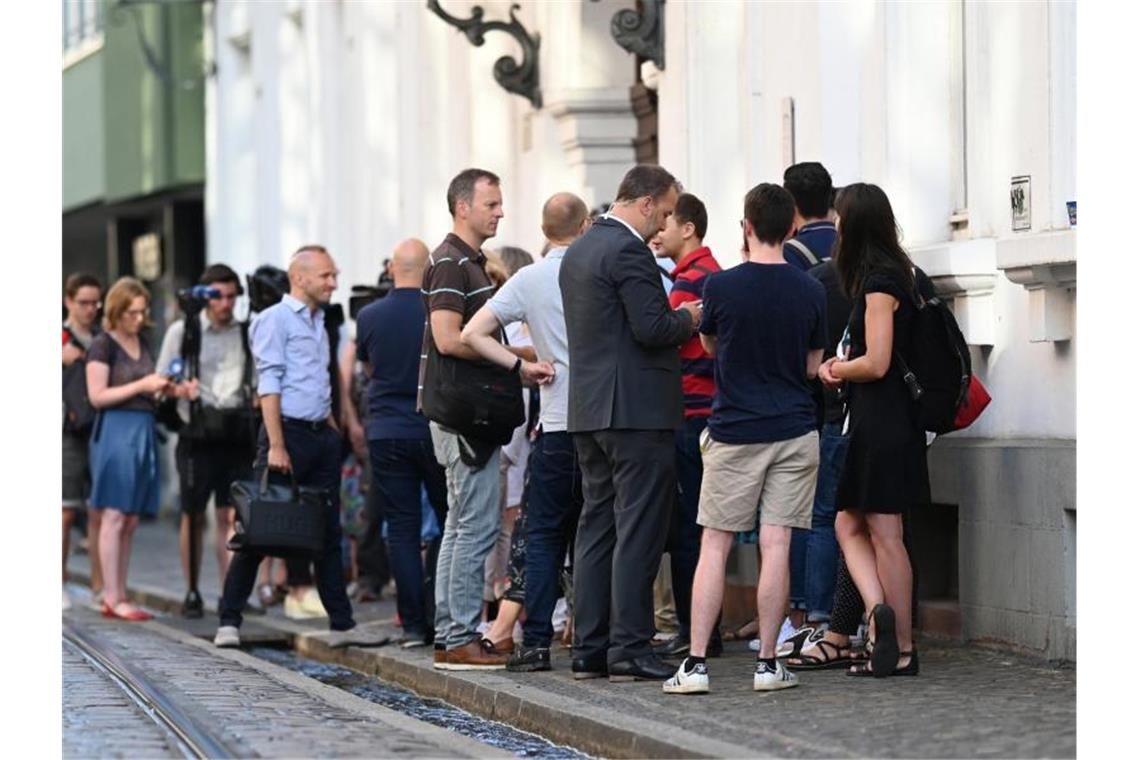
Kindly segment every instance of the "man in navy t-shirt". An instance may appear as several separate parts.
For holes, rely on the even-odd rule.
[[[397,586],[397,608],[403,628],[402,646],[406,648],[431,643],[434,631],[427,606],[432,597],[425,595],[424,579],[425,569],[421,556],[421,487],[425,487],[440,526],[445,524],[447,509],[446,473],[435,457],[428,422],[416,409],[419,366],[424,334],[425,312],[420,288],[429,251],[422,241],[411,239],[400,242],[393,252],[390,265],[395,287],[383,298],[365,307],[357,317],[357,357],[366,364],[370,375],[367,393],[368,414],[366,427],[372,470],[372,487],[378,490],[381,511],[388,523],[388,539],[391,570]],[[427,573],[434,577],[434,550],[429,552]]]
[[[691,653],[663,689],[669,693],[695,693],[709,690],[705,651],[722,603],[725,563],[736,531],[753,530],[759,513],[762,560],[758,589],[760,648],[753,678],[753,690],[764,691],[796,686],[796,677],[775,660],[776,640],[787,602],[789,551],[792,527],[810,528],[819,456],[815,407],[808,384],[818,370],[827,336],[824,288],[819,282],[785,261],[781,247],[793,230],[794,199],[783,187],[761,183],[746,194],[744,228],[747,256],[743,264],[708,277],[703,294],[702,345],[715,356],[715,394],[706,439],[701,446],[704,470],[697,523],[704,527],[699,564],[693,586]]]
[[[837,234],[835,224],[829,217],[834,190],[830,174],[823,165],[817,162],[801,162],[785,169],[783,187],[793,195],[796,206],[794,220],[795,236],[784,243],[783,256],[788,263],[804,271],[830,259]]]

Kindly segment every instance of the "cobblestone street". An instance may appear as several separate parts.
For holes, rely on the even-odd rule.
[[[801,674],[801,687],[762,696],[751,691],[750,654],[742,643],[729,646],[724,657],[709,662],[713,693],[698,697],[665,696],[657,683],[611,684],[603,680],[575,681],[570,677],[568,650],[556,648],[553,672],[536,674],[439,672],[430,668],[431,651],[392,648],[332,650],[322,644],[327,621],[287,621],[276,607],[260,620],[269,628],[301,634],[297,646],[306,656],[340,662],[466,709],[594,754],[613,756],[674,756],[680,754],[828,757],[1070,757],[1076,755],[1075,667],[1056,667],[1022,656],[921,639],[922,673],[917,679],[853,680],[840,671]],[[171,526],[161,522],[140,527],[131,571],[132,587],[150,590],[151,598],[171,605],[181,599],[181,583]],[[387,600],[358,607],[358,619],[382,626],[393,622],[394,604]],[[296,698],[287,689],[262,685],[256,696],[279,710]],[[162,664],[172,680],[199,678],[194,668]],[[75,557],[73,567],[82,573],[83,557]],[[202,688],[215,688],[212,678],[204,678]],[[343,740],[351,742],[352,730],[347,728]],[[244,698],[239,694],[223,697],[223,701]],[[255,720],[248,730],[259,736]],[[111,631],[123,626],[106,624]]]

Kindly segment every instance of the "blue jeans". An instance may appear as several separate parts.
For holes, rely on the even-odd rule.
[[[435,458],[432,442],[428,439],[379,439],[368,441],[372,470],[372,485],[378,501],[379,516],[374,529],[379,532],[381,519],[387,521],[389,566],[397,587],[397,607],[405,636],[411,638],[425,638],[429,629],[425,608],[424,564],[421,554],[422,513],[421,487],[425,488],[439,523],[445,522],[447,511],[447,488],[445,471]],[[429,568],[428,575],[434,575],[433,568]]]
[[[322,488],[326,493],[324,551],[314,560],[317,591],[329,617],[329,625],[332,630],[348,630],[355,626],[351,604],[345,591],[341,544],[342,532],[339,512],[341,452],[339,434],[327,425],[310,426],[286,420],[283,424],[284,440],[297,485]],[[250,551],[234,552],[225,580],[220,615],[220,625],[240,627],[242,621],[242,610],[255,582],[263,555]],[[267,465],[268,439],[263,425],[260,431],[254,471],[260,473]],[[271,476],[276,480],[284,480],[284,475]],[[308,561],[299,564],[307,567]]]
[[[571,434],[567,432],[541,433],[530,453],[526,504],[524,508],[526,524],[526,554],[525,607],[527,615],[523,626],[525,647],[549,647],[553,634],[551,617],[560,593],[559,579],[568,544],[576,528],[582,505],[581,473],[577,465],[575,449]]]
[[[435,642],[444,644],[448,650],[459,648],[480,637],[477,631],[482,611],[485,561],[497,538],[500,527],[500,506],[499,447],[495,448],[489,460],[479,469],[472,468],[461,460],[457,435],[443,429],[433,421],[430,426],[436,459],[445,468],[449,507],[437,562],[435,597]]]
[[[699,442],[700,435],[707,425],[708,417],[687,417],[682,428],[675,432],[676,471],[678,492],[665,549],[669,553],[672,588],[680,635],[688,639],[690,633],[692,585],[699,557],[702,529],[697,523],[698,510],[703,471]],[[714,628],[714,638],[720,636]]]
[[[806,621],[815,623],[829,621],[834,595],[839,551],[834,528],[836,513],[835,498],[847,451],[848,437],[841,435],[842,423],[827,423],[822,429],[820,439],[820,461],[810,530],[794,529],[790,556],[791,574],[789,601],[793,608],[807,610]]]

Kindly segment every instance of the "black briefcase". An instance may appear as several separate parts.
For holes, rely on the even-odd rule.
[[[312,558],[323,552],[325,531],[324,514],[329,496],[324,489],[298,487],[291,473],[289,485],[270,483],[268,479],[269,471],[267,467],[259,479],[234,481],[230,488],[232,503],[236,508],[235,535],[228,545],[232,550],[253,552],[276,557]]]

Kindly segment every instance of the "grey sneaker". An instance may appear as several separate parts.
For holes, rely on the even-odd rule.
[[[764,662],[757,659],[754,674],[753,691],[771,691],[794,687],[798,685],[798,680],[796,675],[785,668],[782,662],[777,661],[775,668],[770,667]]]
[[[214,640],[214,646],[221,648],[236,648],[241,646],[240,636],[238,627],[233,626],[220,626],[217,631]]]

